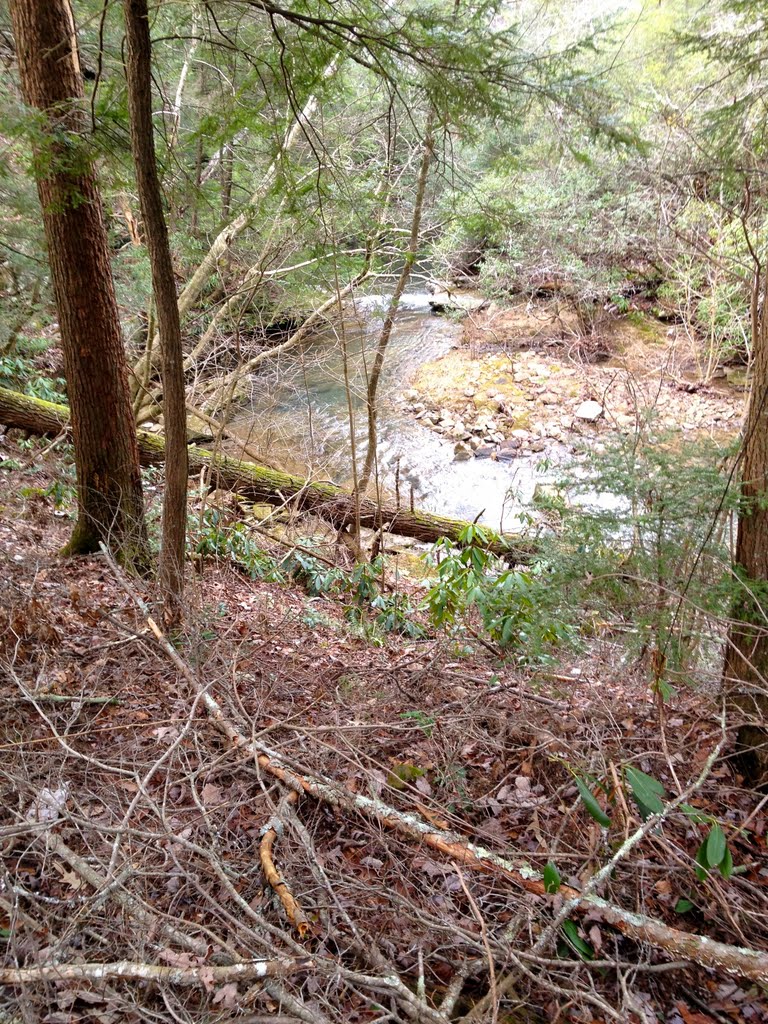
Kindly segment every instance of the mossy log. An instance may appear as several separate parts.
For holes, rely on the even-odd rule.
[[[353,494],[331,483],[312,481],[194,446],[189,446],[189,475],[207,472],[211,487],[235,491],[250,501],[278,506],[290,504],[301,510],[314,513],[340,529],[354,525],[356,518],[356,504]],[[380,505],[367,497],[360,500],[359,518],[361,527],[373,529],[385,528],[388,532],[426,542],[434,542],[443,536],[456,542],[469,523],[418,509],[412,511],[387,503]],[[0,388],[0,423],[10,428],[18,428],[40,435],[55,435],[69,428],[69,411],[67,407]],[[535,545],[513,535],[492,534],[491,550],[522,562],[530,560]],[[165,459],[165,446],[162,436],[138,430],[138,443],[141,463],[148,466],[162,464]]]

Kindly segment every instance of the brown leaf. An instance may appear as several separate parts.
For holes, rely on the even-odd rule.
[[[222,803],[222,797],[223,791],[222,787],[216,785],[211,783],[206,783],[203,787],[201,795],[203,804],[207,807],[219,805]]]
[[[216,993],[212,1001],[214,1005],[220,1005],[227,1009],[237,1009],[239,1000],[237,984],[233,982],[222,986]]]
[[[167,948],[160,951],[158,957],[174,967],[185,969],[190,968],[193,964],[193,958],[191,953],[187,952],[180,952]]]
[[[676,1006],[685,1024],[712,1024],[712,1019],[710,1016],[691,1010],[681,1002],[677,1002]]]
[[[199,977],[206,991],[210,993],[215,990],[215,976],[211,966],[204,966],[200,968]]]
[[[70,871],[66,869],[63,863],[55,863],[54,867],[61,877],[62,881],[68,885],[74,891],[79,890],[83,884],[83,879],[74,870]]]

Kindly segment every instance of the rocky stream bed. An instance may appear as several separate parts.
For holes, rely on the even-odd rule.
[[[739,430],[744,405],[745,391],[719,378],[705,384],[696,378],[695,355],[685,332],[646,320],[617,319],[606,324],[600,348],[601,361],[596,363],[588,345],[580,344],[553,315],[548,324],[541,310],[521,306],[506,310],[493,304],[465,320],[462,343],[439,358],[421,366],[410,387],[402,394],[401,405],[415,419],[454,444],[455,459],[488,458],[505,462],[554,448],[577,450],[586,440],[595,443],[608,434],[628,435],[646,429],[652,437],[678,431],[686,438],[704,436],[725,442]]]

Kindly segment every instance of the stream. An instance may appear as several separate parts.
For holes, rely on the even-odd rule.
[[[514,459],[506,463],[485,459],[454,460],[454,443],[422,425],[401,406],[400,399],[419,367],[438,358],[461,340],[462,326],[431,312],[428,292],[404,294],[394,324],[379,387],[379,426],[378,469],[384,492],[393,496],[399,463],[399,491],[402,504],[410,503],[411,488],[415,505],[449,516],[485,523],[496,530],[517,530],[521,511],[531,505],[536,485],[548,479],[547,468],[557,458],[559,446],[553,442],[553,450]],[[367,438],[365,387],[389,296],[368,296],[358,300],[341,327],[318,336],[310,345],[279,357],[267,371],[254,378],[250,408],[245,408],[231,426],[242,438],[258,440],[259,447],[286,470],[350,487],[353,481],[349,415],[343,353],[345,349],[355,431],[358,467],[363,467]]]

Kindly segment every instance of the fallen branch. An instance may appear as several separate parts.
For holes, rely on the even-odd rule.
[[[97,871],[85,859],[70,848],[56,832],[50,830],[47,822],[46,843],[48,850],[56,854],[66,861],[95,891],[94,903],[98,903],[109,897],[113,899],[150,934],[162,934],[166,939],[199,956],[206,956],[210,950],[209,943],[202,939],[192,937],[147,910],[138,899],[122,889],[122,873],[111,880]]]
[[[144,601],[128,587],[111,557],[102,544],[102,549],[123,589],[139,608],[165,654],[191,686],[194,694],[200,697],[213,721],[234,747],[251,753],[262,769],[299,793],[305,793],[331,806],[372,819],[382,826],[427,846],[467,868],[502,876],[537,897],[547,897],[543,876],[527,863],[510,860],[469,841],[456,834],[427,823],[415,813],[399,811],[378,799],[347,792],[332,781],[314,773],[304,772],[300,774],[287,766],[277,753],[258,741],[246,737],[225,714],[220,705],[158,627]],[[697,963],[701,966],[748,979],[762,985],[768,985],[768,952],[730,945],[675,928],[641,913],[623,909],[590,892],[585,894],[570,886],[562,886],[558,894],[582,911],[599,910],[604,920],[634,941],[642,941],[675,957]]]
[[[97,981],[140,980],[186,987],[199,985],[209,989],[215,985],[264,978],[284,977],[313,969],[315,965],[312,959],[277,958],[270,960],[255,960],[224,966],[205,965],[194,967],[165,966],[129,961],[57,964],[20,968],[0,968],[0,983],[8,985],[25,985],[46,982],[77,980]]]
[[[337,529],[343,529],[356,521],[355,500],[350,493],[332,483],[311,481],[191,445],[188,450],[190,475],[207,474],[212,485],[222,489],[235,491],[251,502],[282,506],[291,504],[300,511],[311,512],[330,522]],[[469,523],[416,509],[412,511],[388,504],[380,505],[369,499],[359,499],[360,525],[375,530],[383,528],[388,532],[432,543],[444,536],[456,543]],[[57,434],[69,424],[69,408],[0,388],[0,423],[39,434]],[[530,560],[534,550],[533,545],[513,535],[492,535],[490,549],[499,554],[505,554],[521,562]],[[138,445],[142,465],[159,465],[165,461],[165,445],[161,436],[139,430]]]
[[[282,803],[295,804],[298,799],[298,792],[292,790],[282,798],[276,812],[264,828],[259,847],[260,860],[266,880],[281,901],[287,917],[291,924],[303,939],[309,928],[309,922],[301,907],[293,895],[288,884],[276,869],[273,858],[273,848],[278,835],[282,834],[283,826],[280,815]]]
[[[605,882],[610,878],[621,861],[652,831],[658,831],[663,823],[675,809],[688,800],[702,786],[720,755],[725,739],[725,723],[723,722],[723,738],[710,753],[700,774],[686,789],[664,807],[662,812],[649,816],[637,830],[625,840],[613,856],[599,871],[592,875],[581,892],[576,892],[564,901],[558,912],[541,933],[530,951],[530,957],[541,957],[555,940],[566,920]],[[491,991],[478,1002],[464,1019],[467,1022],[480,1021],[487,1010],[496,1006],[497,994],[492,986]],[[514,990],[518,981],[518,973],[525,970],[518,960],[518,968],[501,981],[500,988],[503,993]]]
[[[263,350],[227,374],[210,382],[206,396],[197,402],[208,415],[215,415],[228,407],[237,391],[239,385],[263,363],[276,358],[307,340],[318,325],[324,322],[328,314],[335,309],[341,309],[343,300],[354,292],[357,287],[365,281],[369,273],[369,268],[367,262],[362,271],[309,315],[289,338],[277,345]]]
[[[49,693],[45,694],[36,694],[32,696],[24,695],[5,697],[4,700],[13,703],[73,703],[85,705],[120,705],[121,701],[117,697],[101,696],[67,695]]]

